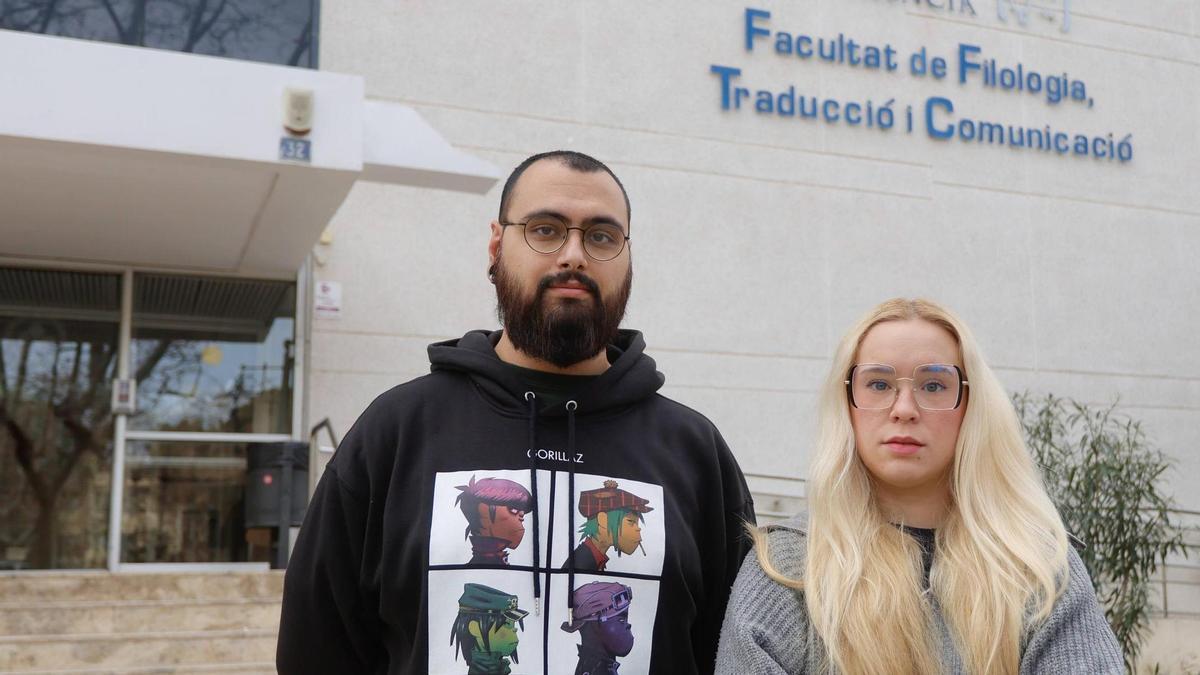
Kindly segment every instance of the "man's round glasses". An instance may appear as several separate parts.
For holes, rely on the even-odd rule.
[[[964,388],[969,384],[963,378],[961,369],[957,365],[941,364],[926,364],[917,366],[910,377],[898,377],[894,367],[883,364],[864,363],[853,366],[845,382],[850,403],[856,408],[866,410],[880,410],[889,409],[894,405],[899,393],[900,381],[907,380],[911,382],[914,400],[920,409],[932,411],[954,410],[961,404]]]
[[[553,254],[564,246],[571,230],[579,230],[582,236],[583,248],[589,257],[601,262],[615,259],[622,251],[626,242],[630,239],[618,225],[605,222],[594,223],[585,228],[569,226],[557,218],[546,216],[536,216],[524,222],[500,222],[502,227],[516,226],[523,228],[525,241],[530,248],[536,252],[544,254]]]

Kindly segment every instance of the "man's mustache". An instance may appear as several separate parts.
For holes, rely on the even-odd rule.
[[[600,301],[600,293],[598,285],[588,276],[580,272],[568,270],[556,274],[544,276],[538,284],[538,298],[542,297],[545,292],[552,286],[571,282],[575,282],[583,286],[595,300]]]

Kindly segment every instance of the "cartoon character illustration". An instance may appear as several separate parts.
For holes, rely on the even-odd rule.
[[[619,583],[595,581],[584,585],[574,590],[574,619],[572,623],[562,623],[561,629],[568,632],[579,632],[581,637],[576,675],[617,675],[619,666],[615,658],[629,655],[634,643],[634,636],[628,619],[629,607],[632,600],[632,588]]]
[[[578,571],[604,571],[609,560],[607,553],[610,548],[616,548],[618,556],[632,553],[642,545],[641,524],[644,520],[643,515],[655,509],[648,506],[648,500],[618,488],[618,483],[612,480],[606,480],[601,488],[581,492],[578,507],[579,511],[587,520],[580,529],[581,543],[573,550],[574,568]],[[570,559],[562,566],[569,567]]]
[[[525,487],[513,481],[499,478],[484,478],[477,481],[473,475],[468,485],[456,486],[461,492],[454,502],[461,510],[468,523],[464,537],[470,539],[473,555],[467,564],[508,564],[509,549],[516,549],[522,541],[525,533],[524,516],[533,506],[532,496]]]
[[[466,583],[459,599],[459,610],[451,630],[451,643],[456,650],[455,661],[461,652],[469,669],[467,675],[507,675],[511,672],[509,656],[512,663],[519,663],[517,648],[519,640],[517,629],[524,630],[523,620],[529,613],[519,608],[517,596],[481,584]]]

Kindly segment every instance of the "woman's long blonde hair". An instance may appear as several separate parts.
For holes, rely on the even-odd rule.
[[[808,485],[808,520],[804,579],[788,579],[771,564],[764,530],[754,531],[758,562],[775,581],[803,591],[810,622],[823,643],[828,664],[849,675],[941,672],[940,643],[932,621],[932,603],[937,603],[968,673],[989,674],[1018,673],[1023,629],[1046,618],[1067,582],[1067,533],[1026,447],[1014,408],[965,325],[947,309],[927,300],[892,299],[869,311],[842,339],[820,396],[818,441],[813,454]],[[958,341],[969,389],[950,474],[951,510],[938,530],[931,578],[932,599],[923,593],[923,569],[919,544],[888,522],[875,500],[870,475],[857,455],[844,382],[867,332],[881,322],[922,318],[947,330]]]

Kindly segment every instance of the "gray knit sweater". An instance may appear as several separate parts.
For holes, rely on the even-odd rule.
[[[762,570],[753,551],[747,557],[734,584],[722,630],[716,664],[716,674],[812,674],[828,672],[822,664],[824,653],[822,643],[809,622],[802,594],[772,581]],[[1098,603],[1087,572],[1073,548],[1069,554],[1069,586],[1055,604],[1050,617],[1023,639],[1020,675],[1055,674],[1120,675],[1124,673],[1121,651]],[[803,522],[796,519],[774,528],[768,535],[771,558],[781,572],[791,578],[800,578],[803,572],[804,546]],[[947,673],[966,673],[965,668],[940,615],[934,615],[941,637],[943,664]]]

